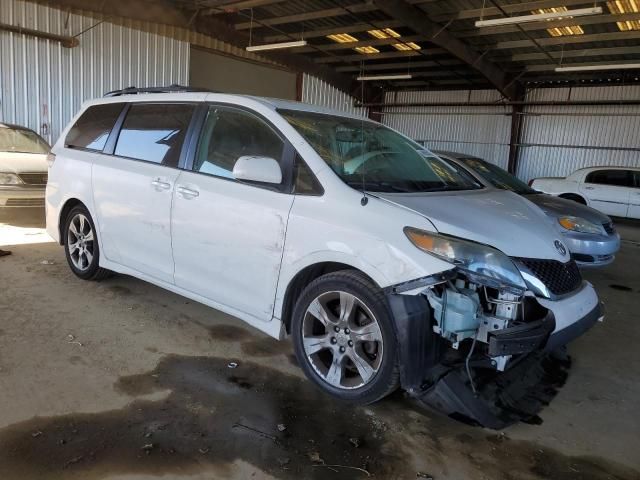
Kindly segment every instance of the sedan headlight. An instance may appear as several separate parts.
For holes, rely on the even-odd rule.
[[[519,271],[509,257],[494,248],[473,242],[450,237],[425,231],[410,227],[405,227],[404,232],[412,243],[418,248],[441,259],[456,265],[461,270],[471,277],[470,279],[494,288],[515,287],[519,290],[526,290],[526,285]]]
[[[17,175],[12,173],[0,173],[0,185],[16,185],[21,184],[23,183]]]
[[[602,226],[594,223],[582,218],[573,216],[566,216],[558,218],[559,224],[567,230],[583,233],[596,234],[605,234],[604,230]]]

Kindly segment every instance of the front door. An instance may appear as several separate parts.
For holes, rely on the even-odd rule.
[[[133,103],[128,111],[120,132],[112,155],[102,154],[94,161],[92,175],[94,197],[105,258],[160,280],[172,283],[174,266],[172,257],[170,223],[172,197],[176,181],[180,172],[177,168],[183,147],[184,139],[195,108],[192,104],[179,104]]]
[[[587,174],[585,181],[580,188],[581,192],[589,201],[590,206],[608,215],[622,217],[626,216],[631,192],[632,180],[631,172],[627,170],[617,169],[604,169],[600,170],[595,170]]]
[[[289,176],[285,159],[289,150],[280,134],[264,120],[251,112],[230,107],[210,106],[197,148],[191,171],[184,171],[178,179],[175,193],[171,228],[172,232],[176,285],[204,297],[245,317],[249,316],[260,321],[271,321],[289,214],[294,196],[285,191]],[[232,173],[233,167],[238,158],[247,155],[270,157],[278,160],[283,168],[283,181],[282,185],[252,184],[235,180]]]

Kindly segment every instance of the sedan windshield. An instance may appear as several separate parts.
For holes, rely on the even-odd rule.
[[[501,168],[486,161],[476,158],[459,158],[459,160],[476,173],[489,182],[495,187],[500,189],[513,191],[519,194],[534,194],[538,192],[530,187],[525,183]]]
[[[389,129],[374,122],[324,114],[294,110],[279,110],[280,114],[296,129],[341,179],[351,187],[374,192],[425,192],[465,190],[482,188],[481,184],[463,173],[456,167],[448,164],[416,143]]]
[[[30,153],[37,154],[46,154],[50,151],[50,147],[41,137],[31,130],[20,128],[0,127],[0,152]]]

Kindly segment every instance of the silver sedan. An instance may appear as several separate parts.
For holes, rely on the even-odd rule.
[[[441,151],[436,153],[442,158],[455,164],[458,168],[462,167],[466,172],[488,187],[511,190],[521,195],[539,207],[551,218],[562,235],[563,239],[577,264],[581,267],[595,267],[607,265],[613,262],[616,253],[620,247],[620,236],[616,231],[610,217],[592,208],[573,201],[549,195],[536,191],[523,182],[499,167],[484,160],[465,154]]]

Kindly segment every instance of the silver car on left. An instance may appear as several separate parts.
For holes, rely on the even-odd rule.
[[[438,155],[445,160],[453,162],[486,186],[506,190],[510,190],[522,196],[542,209],[562,236],[563,241],[569,250],[573,259],[579,267],[600,267],[612,263],[620,247],[620,237],[616,230],[610,217],[592,208],[574,201],[545,194],[534,189],[501,168],[482,159],[461,153],[438,151]]]
[[[44,207],[44,200],[48,169],[47,156],[50,151],[50,147],[46,141],[35,132],[27,128],[20,126],[0,123],[0,208],[7,207]]]

